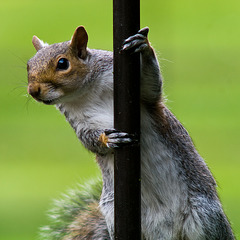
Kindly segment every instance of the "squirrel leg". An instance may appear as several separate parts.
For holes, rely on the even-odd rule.
[[[154,51],[150,44],[148,40],[148,36],[149,28],[146,27],[138,31],[138,33],[126,39],[123,44],[121,51],[121,53],[125,52],[134,53],[140,52],[141,62],[141,99],[146,102],[151,104],[158,102],[161,98],[162,81],[161,77],[159,64]]]
[[[90,129],[81,129],[77,134],[79,138],[86,148],[95,153],[102,155],[104,155],[112,151],[113,149],[122,147],[132,145],[137,143],[137,139],[135,135],[122,132],[118,131],[114,129],[96,130]]]

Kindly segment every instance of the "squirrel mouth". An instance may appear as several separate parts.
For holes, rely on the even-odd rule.
[[[56,99],[44,100],[41,99],[40,101],[47,105],[51,105],[55,104],[58,99],[57,97]]]
[[[34,97],[35,100],[39,102],[41,102],[47,105],[52,105],[56,104],[56,103],[59,99],[60,98],[56,98],[45,100],[41,98],[38,98]]]
[[[47,105],[51,105],[54,101],[55,100],[42,100],[43,103]]]

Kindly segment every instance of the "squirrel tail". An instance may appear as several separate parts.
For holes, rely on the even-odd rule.
[[[93,180],[89,182],[82,186],[78,186],[78,188],[69,191],[68,194],[63,195],[62,199],[58,200],[55,200],[53,209],[49,211],[50,223],[49,225],[41,228],[40,239],[45,240],[91,240],[110,240],[110,239],[105,220],[100,211],[98,204],[100,197],[102,189],[102,182],[99,178],[98,180]]]

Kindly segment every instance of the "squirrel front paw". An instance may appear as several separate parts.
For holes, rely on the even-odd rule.
[[[107,129],[102,133],[100,135],[99,140],[103,146],[105,146],[112,149],[115,148],[123,147],[123,146],[136,144],[138,142],[137,137],[133,134],[131,134],[123,132],[118,131],[114,129]]]
[[[147,27],[144,28],[138,31],[138,33],[126,39],[123,44],[122,49],[121,48],[120,52],[126,51],[137,52],[142,52],[150,47],[149,42],[147,36],[148,36],[149,28]]]

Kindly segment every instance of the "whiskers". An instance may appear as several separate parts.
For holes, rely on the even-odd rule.
[[[23,67],[26,71],[27,61],[26,60],[19,56],[20,55],[14,54],[16,53],[8,49],[9,53],[19,60],[24,64],[24,68],[22,65],[22,69]]]
[[[8,50],[10,54],[10,55],[14,56],[12,58],[11,65],[6,65],[7,70],[8,69],[12,69],[10,71],[6,71],[6,74],[5,78],[6,80],[3,85],[5,87],[6,91],[6,95],[11,98],[11,104],[18,104],[20,108],[22,107],[24,111],[30,112],[29,111],[30,102],[31,103],[36,101],[29,95],[27,91],[28,85],[28,81],[27,64],[28,60],[24,59],[23,55],[17,54],[14,52],[10,50]],[[7,100],[7,96],[6,97]]]
[[[28,113],[29,108],[29,104],[31,101],[32,103],[34,99],[27,93],[27,94],[24,95],[24,96],[26,100],[25,105],[24,106]]]
[[[10,91],[13,92],[21,90],[19,89],[26,91],[27,91],[27,84],[25,84],[23,85],[16,86]]]
[[[10,95],[14,95],[15,97],[23,99],[23,97],[25,101],[24,105],[24,109],[26,109],[28,113],[29,108],[29,104],[32,102],[34,102],[34,99],[29,95],[27,91],[28,83],[26,81],[22,81],[22,83],[18,83],[18,85],[16,84],[18,86],[13,87],[9,93]]]

